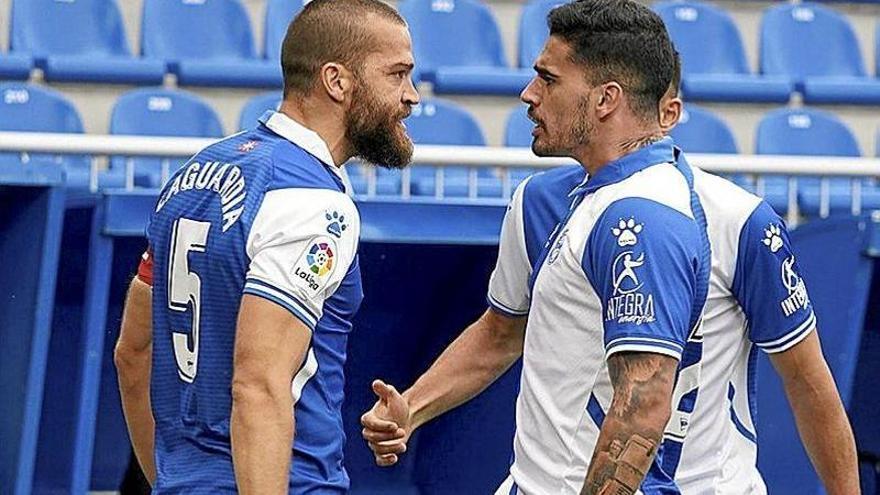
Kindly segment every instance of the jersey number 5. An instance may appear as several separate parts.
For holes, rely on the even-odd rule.
[[[189,252],[205,253],[208,233],[211,223],[181,218],[174,223],[170,252],[168,282],[168,305],[171,310],[181,312],[191,311],[192,315],[190,332],[172,330],[173,346],[180,378],[187,383],[192,383],[197,374],[200,322],[201,278],[189,268]]]

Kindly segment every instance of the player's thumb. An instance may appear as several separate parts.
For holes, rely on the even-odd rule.
[[[396,389],[392,386],[387,384],[381,380],[373,380],[372,387],[375,394],[387,405],[397,393]]]

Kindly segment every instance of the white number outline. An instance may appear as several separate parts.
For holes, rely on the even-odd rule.
[[[193,383],[197,373],[199,344],[201,297],[201,280],[197,273],[190,270],[189,261],[189,252],[205,253],[208,234],[211,226],[210,222],[203,222],[181,217],[174,224],[169,252],[167,297],[169,310],[180,312],[192,311],[191,329],[189,333],[172,330],[173,345],[179,376],[184,382]]]

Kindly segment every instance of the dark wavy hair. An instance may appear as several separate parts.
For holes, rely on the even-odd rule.
[[[662,19],[649,8],[631,0],[577,0],[553,9],[548,17],[550,34],[563,40],[571,47],[573,62],[583,66],[589,82],[594,85],[614,81],[619,83],[629,98],[633,112],[647,119],[656,118],[659,102],[672,83],[679,79],[675,50]]]

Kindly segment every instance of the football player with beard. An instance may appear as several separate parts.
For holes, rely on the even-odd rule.
[[[343,465],[344,436],[341,412],[347,339],[363,296],[357,254],[360,225],[358,211],[344,188],[342,165],[352,157],[393,168],[406,167],[414,149],[402,123],[419,99],[410,77],[414,62],[408,27],[396,11],[378,0],[313,0],[291,23],[282,47],[284,98],[279,111],[265,113],[256,127],[220,141],[195,154],[164,186],[146,232],[149,244],[137,276],[130,285],[115,355],[124,411],[135,452],[156,493],[234,493],[253,494],[346,493],[350,482]]]

